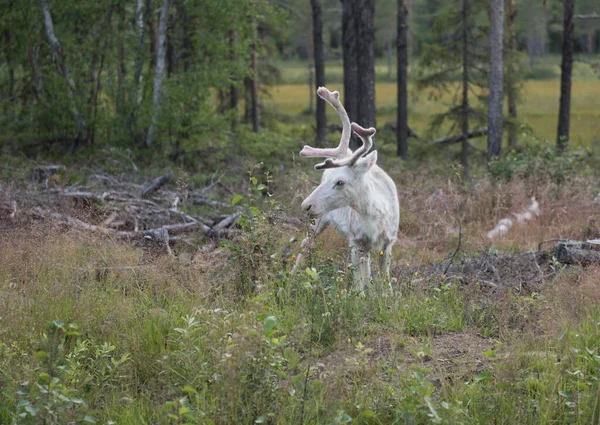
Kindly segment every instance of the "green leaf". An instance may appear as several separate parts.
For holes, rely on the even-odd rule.
[[[485,357],[491,358],[495,357],[495,353],[494,350],[487,350],[482,353],[482,355]]]
[[[231,204],[233,206],[237,205],[243,198],[243,196],[239,194],[232,199]]]
[[[36,361],[37,360],[41,360],[47,358],[48,358],[48,353],[45,351],[41,350],[37,352],[34,357]]]
[[[266,420],[267,419],[263,416],[259,416],[254,422],[260,424],[265,422]]]
[[[47,373],[43,372],[39,374],[38,383],[42,385],[47,385],[51,380],[51,376]]]
[[[17,404],[17,408],[25,406],[30,405],[30,403],[29,401],[24,399],[20,399]]]
[[[352,417],[347,414],[348,413],[342,412],[340,415],[335,418],[335,421],[338,423],[349,423],[352,421]]]
[[[86,415],[83,420],[84,422],[91,423],[96,423],[96,420],[92,417],[88,415]]]
[[[277,325],[277,318],[274,316],[268,316],[264,321],[264,331],[265,335],[268,335]]]
[[[492,372],[488,371],[484,371],[476,375],[474,379],[476,381],[474,382],[479,382],[483,381],[484,382],[489,381],[493,381],[494,377]]]
[[[267,186],[263,184],[258,184],[260,185],[256,186],[255,190],[257,191],[261,191],[267,188]]]
[[[251,179],[250,179],[252,183],[252,185],[257,185],[258,181],[256,177],[251,177]]]
[[[187,385],[183,387],[182,392],[188,394],[197,394],[197,390],[192,387],[188,385]]]
[[[31,405],[27,405],[26,407],[25,405],[25,409],[29,414],[30,415],[34,417],[38,414],[40,409]]]

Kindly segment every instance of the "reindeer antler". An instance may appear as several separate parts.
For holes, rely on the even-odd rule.
[[[349,142],[351,134],[351,127],[349,118],[345,109],[339,99],[339,91],[330,92],[326,87],[319,87],[317,94],[334,108],[340,117],[342,124],[342,134],[338,148],[329,148],[323,149],[319,148],[315,148],[305,145],[301,151],[299,156],[310,157],[340,158],[348,155],[349,147]]]
[[[320,170],[332,168],[337,168],[345,166],[354,166],[361,157],[370,150],[373,145],[372,135],[373,137],[377,130],[373,127],[366,129],[356,123],[352,123],[351,128],[361,139],[363,142],[362,146],[355,151],[350,157],[338,160],[332,158],[328,158],[322,163],[316,165],[314,169]]]

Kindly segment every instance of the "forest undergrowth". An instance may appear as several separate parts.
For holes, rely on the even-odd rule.
[[[588,239],[600,237],[597,176],[580,155],[555,156],[551,150],[541,155],[538,149],[510,154],[477,178],[466,182],[458,168],[442,174],[430,167],[387,168],[397,183],[401,202],[401,233],[393,255],[393,293],[381,292],[373,285],[367,297],[348,290],[352,271],[347,265],[346,242],[332,231],[321,237],[304,270],[296,276],[288,273],[300,245],[289,238],[302,239],[302,231],[272,224],[272,216],[300,216],[298,205],[316,183],[317,173],[295,166],[273,175],[273,196],[268,196],[251,175],[246,191],[233,199],[245,208],[236,237],[203,246],[173,245],[173,255],[28,217],[0,221],[3,236],[0,243],[0,423],[39,424],[93,423],[142,424],[320,423],[325,424],[459,423],[550,424],[596,423],[600,416],[600,266],[565,266],[550,258],[547,264],[510,262],[513,273],[492,282],[443,273],[450,260],[456,266],[474,258],[510,258],[536,251],[540,242],[553,238]],[[535,197],[542,213],[526,223],[517,224],[498,240],[489,240],[485,235],[500,219],[522,210]],[[17,185],[5,183],[0,193],[6,198]],[[35,188],[28,186],[25,191],[35,196]]]

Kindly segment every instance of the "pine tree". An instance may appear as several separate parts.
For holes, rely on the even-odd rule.
[[[468,173],[469,130],[471,122],[482,124],[486,122],[486,114],[482,108],[474,108],[470,98],[470,93],[475,93],[479,100],[486,100],[487,70],[489,63],[489,45],[487,19],[487,2],[480,0],[455,0],[441,4],[432,18],[429,31],[426,36],[429,42],[424,43],[419,63],[419,74],[418,85],[420,89],[430,88],[438,99],[444,93],[452,93],[452,103],[447,111],[433,116],[430,123],[430,132],[446,129],[448,133],[461,132],[461,162],[464,174]]]

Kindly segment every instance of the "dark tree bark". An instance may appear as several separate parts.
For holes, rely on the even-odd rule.
[[[167,63],[167,76],[170,77],[176,70],[177,64],[176,53],[174,43],[173,36],[169,36],[171,37],[167,37],[166,53]],[[168,23],[168,30],[169,34],[173,34],[176,28],[178,23],[176,22],[177,16],[177,12],[169,14]]]
[[[314,59],[316,82],[316,86],[321,87],[325,86],[325,65],[324,50],[322,32],[321,0],[311,0],[313,24],[313,37]],[[326,117],[326,108],[325,101],[317,96],[316,111],[316,139],[323,142],[326,138],[326,128],[327,124]]]
[[[108,45],[109,37],[106,35],[102,37],[98,37],[92,57],[90,69],[90,90],[88,100],[88,116],[91,120],[89,124],[89,131],[88,144],[93,145],[95,137],[95,120],[97,112],[97,105],[98,95],[101,89],[101,78],[104,65],[105,56]],[[100,34],[107,34],[110,27],[115,3],[113,2],[110,6],[103,26],[100,30]],[[99,46],[102,41],[102,47]]]
[[[9,29],[4,30],[5,50],[6,63],[8,68],[9,79],[8,92],[8,99],[12,102],[14,101],[15,93],[15,83],[14,66],[11,53],[12,44],[11,41],[11,33]]]
[[[351,121],[354,121],[365,127],[375,126],[375,83],[374,60],[374,22],[375,0],[342,0],[342,37],[344,72],[344,104]],[[351,149],[356,150],[362,143],[353,135],[350,142]],[[377,149],[375,143],[373,149]]]
[[[503,90],[504,86],[503,81],[503,45],[504,39],[503,35],[504,23],[504,0],[490,0],[490,63],[489,86],[490,94],[489,98],[488,119],[488,128],[487,159],[489,163],[495,157],[499,156],[501,152],[503,131],[503,101],[504,97]]]
[[[314,73],[314,56],[313,58],[314,51],[313,46],[311,42],[310,38],[307,34],[307,41],[306,45],[307,53],[308,75],[309,99],[308,110],[311,115],[314,111],[314,101],[315,95],[314,82],[315,78]]]
[[[567,148],[569,137],[571,93],[574,40],[574,26],[573,17],[575,0],[563,0],[564,7],[563,28],[562,58],[561,65],[560,101],[558,122],[557,147],[559,151],[563,151]]]
[[[156,21],[152,12],[152,0],[146,0],[146,9],[148,12],[145,16],[146,23],[148,27],[150,36],[150,43],[151,65],[152,67],[156,67],[157,59],[157,26]]]
[[[357,123],[366,128],[376,126],[375,113],[375,81],[374,40],[375,30],[374,26],[375,6],[375,0],[360,0],[355,3],[359,3],[358,8],[355,12],[357,33],[357,62],[358,72]]]
[[[34,39],[30,45],[29,50],[29,60],[31,65],[33,90],[34,96],[38,102],[43,103],[44,101],[42,96],[43,92],[43,80],[39,64],[39,56],[40,50],[39,37],[39,33],[37,30]]]
[[[66,80],[68,88],[68,94],[71,104],[71,111],[75,120],[77,133],[73,142],[72,149],[78,147],[80,143],[86,140],[88,136],[88,129],[87,124],[83,118],[78,108],[76,99],[77,97],[77,92],[74,81],[70,76],[64,55],[61,43],[55,35],[52,18],[46,0],[40,0],[42,9],[47,36],[50,43],[53,55],[53,60],[56,66],[57,73]]]
[[[515,66],[516,42],[515,24],[516,12],[514,0],[508,0],[508,24],[507,28],[508,32],[508,43],[509,63],[507,79],[508,111],[511,121],[508,127],[509,134],[508,138],[509,146],[513,149],[517,147],[517,133],[516,129],[517,111],[517,96],[515,84],[516,74]]]
[[[463,22],[462,41],[462,92],[462,139],[461,162],[463,169],[463,173],[466,177],[468,174],[468,150],[469,146],[468,142],[469,126],[469,110],[468,87],[469,80],[468,73],[468,52],[469,30],[468,14],[469,16],[468,0],[462,0],[462,18]]]
[[[343,83],[344,91],[343,104],[351,121],[357,121],[358,106],[357,108],[358,80],[357,53],[357,36],[354,15],[354,9],[358,7],[356,0],[342,0],[342,40],[343,62]],[[359,142],[356,137],[352,134],[352,141],[351,146],[354,150]]]
[[[257,51],[257,31],[256,24],[254,21],[253,26],[253,41],[251,55],[251,62],[253,77],[250,82],[251,112],[251,117],[253,132],[257,133],[260,131],[259,124],[258,97],[258,74]]]
[[[407,82],[408,54],[407,36],[408,30],[407,19],[408,13],[407,0],[398,0],[397,21],[397,125],[396,133],[397,143],[397,156],[406,159],[408,154],[408,108],[407,95],[408,97]]]
[[[165,0],[162,7],[161,6],[158,30],[158,48],[155,72],[153,98],[153,108],[152,117],[146,140],[146,146],[151,146],[154,141],[154,132],[162,101],[162,86],[165,67],[166,52],[167,24],[169,12],[169,0]]]
[[[237,111],[239,100],[239,91],[237,85],[235,84],[236,76],[233,74],[232,78],[234,82],[230,88],[230,109],[234,111],[232,115],[232,130],[237,126]],[[234,62],[237,60],[236,44],[237,34],[235,30],[230,31],[230,46],[232,53],[232,58]]]
[[[121,6],[120,10],[119,33],[117,61],[117,88],[116,111],[118,115],[123,111],[123,105],[125,102],[125,95],[124,91],[126,70],[125,61],[125,43],[124,39],[126,18],[126,8]]]

